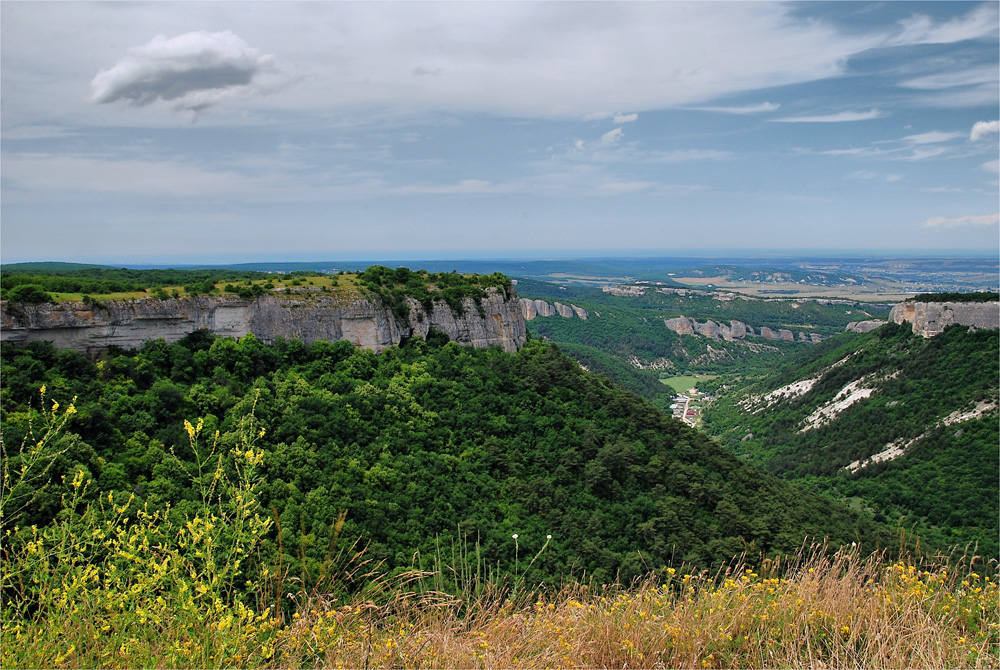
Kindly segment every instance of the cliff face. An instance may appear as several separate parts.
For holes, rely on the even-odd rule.
[[[546,317],[553,316],[557,314],[564,318],[571,318],[575,316],[586,321],[590,314],[584,309],[575,305],[565,305],[559,302],[549,303],[543,300],[522,298],[520,301],[524,317],[527,321],[539,317]]]
[[[272,342],[277,338],[300,339],[307,345],[319,340],[348,340],[357,346],[378,352],[412,335],[426,336],[431,328],[444,333],[459,344],[480,347],[498,345],[508,352],[517,351],[526,341],[526,326],[517,295],[507,296],[495,289],[489,289],[481,302],[482,314],[470,298],[465,301],[463,313],[457,317],[445,303],[437,302],[428,314],[416,300],[408,300],[409,314],[405,322],[396,318],[388,307],[369,299],[342,300],[320,294],[301,299],[265,295],[251,301],[232,296],[218,296],[171,300],[143,299],[132,301],[109,301],[98,307],[75,303],[31,305],[14,305],[0,301],[0,340],[22,343],[40,340],[50,341],[57,347],[89,352],[115,346],[127,349],[139,348],[146,340],[162,338],[168,342],[174,342],[197,330],[206,329],[220,336],[241,337],[251,333],[264,342]]]
[[[709,320],[704,323],[700,323],[693,319],[682,316],[663,320],[666,327],[681,335],[698,335],[714,339],[721,339],[727,341],[743,340],[748,336],[758,336],[752,326],[737,320],[731,320],[729,325],[719,324]],[[764,326],[759,329],[759,336],[763,338],[791,342],[795,342],[795,334],[786,329],[775,330]],[[799,332],[799,341],[816,343],[823,339],[817,334]]]
[[[1000,329],[1000,302],[984,302],[980,303],[964,302],[911,302],[898,303],[890,312],[889,319],[895,323],[911,322],[914,334],[929,337],[939,334],[948,326],[956,324],[985,329]]]
[[[851,332],[863,334],[878,328],[888,322],[881,320],[864,320],[866,321],[850,322],[845,328],[845,332]]]

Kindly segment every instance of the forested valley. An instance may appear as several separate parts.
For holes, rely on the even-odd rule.
[[[997,509],[1000,502],[996,481],[1000,466],[997,404],[1000,352],[998,330],[977,330],[955,324],[936,337],[924,338],[913,334],[910,324],[889,324],[864,335],[847,334],[819,344],[813,351],[796,356],[777,371],[752,384],[735,384],[704,412],[706,431],[744,460],[777,475],[838,498],[852,500],[880,520],[914,529],[926,540],[940,544],[973,545],[985,556],[996,557],[1000,551]],[[836,402],[851,397],[850,392],[871,394],[836,412]]]
[[[201,435],[219,434],[215,453],[230,461],[241,423],[252,414],[263,430],[261,504],[275,516],[288,568],[300,576],[319,575],[335,535],[360,539],[389,571],[417,565],[430,568],[436,554],[456,543],[479,551],[485,563],[513,573],[519,565],[512,534],[519,534],[519,550],[535,554],[551,534],[552,540],[524,576],[531,582],[569,579],[624,580],[671,565],[716,566],[742,552],[792,552],[808,537],[829,537],[832,544],[861,541],[873,548],[891,543],[888,531],[843,507],[743,465],[702,434],[673,421],[636,396],[584,371],[554,346],[533,341],[516,355],[459,347],[433,336],[377,356],[345,342],[320,342],[308,348],[293,340],[266,347],[250,335],[238,341],[198,333],[179,343],[150,342],[137,352],[111,352],[97,360],[42,344],[2,351],[4,449],[24,442],[30,426],[55,404],[75,407],[46,481],[83,472],[93,497],[134,495],[131,505],[166,510],[182,519],[201,500],[189,475],[207,455],[192,450],[184,421],[202,421]],[[4,521],[5,529],[46,525],[60,508],[61,489],[55,485],[43,490],[18,490],[33,503]],[[271,537],[269,563],[277,564],[278,537]]]

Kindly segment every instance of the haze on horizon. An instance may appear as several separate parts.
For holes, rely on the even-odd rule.
[[[135,263],[404,258],[650,255],[691,249],[778,255],[795,249],[1000,254],[998,168],[1000,153],[1000,16],[996,2],[308,3],[41,3],[6,0],[0,4],[0,252],[3,262],[42,260]]]

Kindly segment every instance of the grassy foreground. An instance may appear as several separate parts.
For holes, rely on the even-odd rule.
[[[1,662],[3,667],[135,668],[270,667],[376,668],[383,667],[667,667],[690,668],[759,667],[996,667],[1000,665],[996,566],[971,555],[938,560],[888,560],[884,553],[867,554],[854,547],[832,552],[817,544],[782,560],[760,560],[754,568],[743,556],[715,575],[670,569],[628,586],[565,585],[561,590],[530,590],[519,586],[516,577],[483,583],[471,579],[457,596],[433,590],[431,573],[381,575],[353,547],[343,565],[368,585],[360,590],[296,591],[294,580],[264,558],[271,521],[257,503],[254,472],[263,455],[253,444],[260,431],[249,417],[242,440],[225,463],[214,447],[206,450],[193,475],[204,485],[199,510],[179,521],[168,513],[148,512],[133,500],[106,493],[89,502],[82,472],[64,484],[63,514],[46,528],[18,528],[8,522],[31,498],[29,483],[44,475],[47,461],[58,452],[57,432],[73,407],[58,416],[54,407],[48,423],[15,453],[4,453]],[[199,441],[201,426],[185,424],[193,446]]]

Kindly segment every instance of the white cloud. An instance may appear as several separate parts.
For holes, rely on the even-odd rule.
[[[988,3],[979,6],[966,14],[944,22],[936,23],[926,15],[915,15],[901,22],[899,34],[887,42],[887,46],[895,46],[929,44],[947,44],[976,39],[992,37],[997,34],[1000,17],[995,3]]]
[[[951,89],[933,92],[926,95],[914,98],[913,102],[921,106],[944,109],[959,109],[973,107],[991,107],[996,108],[998,104],[997,85],[994,83],[956,89]]]
[[[882,153],[880,150],[871,148],[851,148],[847,149],[837,149],[825,150],[818,152],[821,155],[830,155],[837,156],[841,155],[860,156],[864,156],[877,155]]]
[[[970,216],[964,216],[955,218],[939,217],[934,217],[925,221],[924,227],[929,228],[948,228],[969,226],[976,227],[981,227],[997,225],[1000,221],[1000,214],[990,214],[992,215]]]
[[[732,154],[727,151],[708,149],[688,149],[684,150],[658,151],[647,152],[644,157],[647,162],[662,162],[667,163],[682,162],[702,160],[718,160],[731,158]]]
[[[27,125],[5,130],[3,130],[3,140],[31,140],[60,138],[72,136],[78,134],[69,129],[60,126],[34,125]]]
[[[985,170],[996,173],[1000,173],[1000,160],[995,159],[984,163],[980,166]]]
[[[73,155],[59,155],[36,153],[20,153],[4,155],[4,177],[12,182],[14,192],[24,190],[46,193],[79,192],[106,193],[127,193],[151,196],[188,197],[212,195],[219,196],[248,193],[261,186],[259,181],[228,171],[206,170],[194,164],[174,161],[110,160]]]
[[[636,143],[621,144],[618,140],[620,136],[611,131],[594,145],[584,145],[578,140],[574,151],[569,151],[568,157],[592,163],[619,163],[642,164],[675,163],[708,160],[720,160],[732,158],[733,154],[725,150],[707,149],[648,150],[640,148]],[[578,151],[589,146],[594,149],[589,153]],[[608,135],[613,136],[607,139]]]
[[[385,3],[299,3],[293,12],[283,3],[205,3],[57,3],[34,8],[24,3],[4,14],[4,60],[8,73],[17,67],[17,80],[5,79],[5,98],[28,91],[32,106],[5,117],[22,124],[57,101],[79,95],[79,69],[86,68],[88,80],[101,68],[93,98],[141,104],[156,99],[186,109],[202,109],[229,97],[253,98],[281,78],[265,54],[275,53],[286,70],[308,78],[309,86],[297,86],[267,100],[269,111],[291,110],[331,115],[364,110],[484,112],[524,117],[611,118],[615,109],[640,114],[648,110],[704,105],[740,93],[816,81],[844,74],[853,56],[880,47],[949,40],[984,34],[992,9],[967,11],[955,21],[912,20],[907,26],[874,26],[863,32],[844,29],[832,21],[807,16],[792,3],[749,2],[727,3],[399,3],[389,12]],[[168,35],[200,35],[182,53],[165,55],[166,66],[150,42],[123,58],[116,44],[139,45],[158,32]],[[185,33],[192,26],[228,27],[240,42],[233,48],[218,46],[215,32]],[[739,115],[773,111],[772,102],[716,109]],[[195,54],[219,58],[216,68],[193,61]],[[193,80],[195,71],[210,78],[208,88]],[[131,70],[148,68],[151,81]],[[91,117],[121,122],[107,113]]]
[[[185,33],[169,39],[160,34],[147,44],[131,49],[130,53],[109,69],[101,70],[91,82],[93,102],[100,104],[123,102],[136,106],[144,106],[159,101],[168,102],[176,109],[198,112],[233,97],[249,97],[266,92],[281,83],[282,76],[275,66],[273,55],[263,55],[231,31],[215,32],[196,31]]]
[[[911,144],[918,144],[916,145],[939,143],[945,142],[965,136],[963,132],[956,132],[929,131],[929,132],[911,135],[902,138],[902,141]]]
[[[399,195],[483,195],[503,193],[510,193],[518,188],[512,185],[498,185],[486,180],[472,179],[460,180],[457,184],[431,185],[410,185],[391,188],[389,192]]]
[[[754,105],[736,106],[729,106],[701,107],[691,108],[700,111],[705,111],[736,114],[751,114],[775,111],[782,106],[778,103],[765,102]]]
[[[890,183],[899,181],[903,179],[902,175],[892,173],[884,174],[879,172],[868,170],[862,170],[850,173],[844,176],[848,179],[873,180],[890,182]]]
[[[996,120],[992,121],[984,121],[976,122],[972,127],[969,139],[974,142],[984,139],[992,134],[1000,133],[1000,120]]]
[[[942,147],[916,148],[909,154],[896,157],[897,160],[911,161],[912,162],[923,160],[944,154],[948,151],[946,148]]]
[[[620,141],[623,135],[623,128],[616,128],[602,135],[601,140],[601,145],[613,145]]]
[[[613,121],[617,124],[627,123],[636,121],[638,118],[638,113],[633,113],[631,114],[619,114],[615,115]]]
[[[903,81],[898,85],[907,88],[926,90],[941,90],[964,86],[968,86],[984,84],[990,84],[995,88],[998,77],[998,70],[995,64],[961,71],[952,71],[923,76]]]
[[[866,111],[848,111],[832,114],[824,115],[784,117],[773,120],[778,122],[817,123],[830,123],[853,122],[881,118],[886,115],[879,110],[874,108]]]

